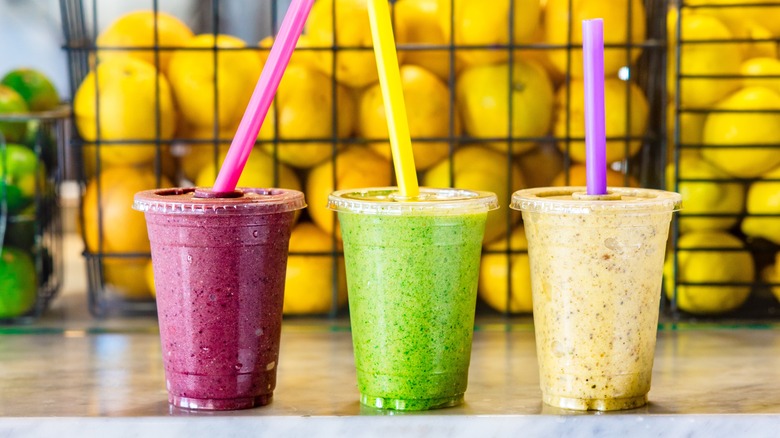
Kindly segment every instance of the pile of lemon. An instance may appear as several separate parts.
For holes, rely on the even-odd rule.
[[[672,293],[675,267],[677,281],[710,285],[679,285],[676,290],[678,307],[688,312],[702,314],[724,313],[739,308],[751,293],[750,283],[757,280],[755,261],[743,241],[735,236],[734,231],[750,240],[764,239],[780,246],[780,217],[759,216],[765,214],[780,214],[780,87],[780,79],[756,77],[780,74],[780,60],[776,38],[780,37],[780,6],[744,7],[721,7],[738,3],[733,0],[695,0],[686,3],[697,8],[670,9],[668,17],[669,49],[668,78],[670,102],[678,95],[681,111],[679,115],[679,140],[681,144],[678,175],[672,161],[667,169],[667,185],[683,194],[683,210],[680,214],[680,238],[677,264],[670,258],[667,262],[667,292]],[[677,65],[675,55],[678,23],[682,39],[679,68],[682,75],[729,75],[729,78],[681,78],[679,94],[676,89]],[[778,268],[768,266],[763,276],[765,281],[775,281]],[[668,112],[670,142],[675,119],[675,108],[670,104]],[[775,293],[780,299],[780,288],[774,288]]]
[[[579,45],[582,19],[602,17],[605,25],[605,90],[608,138],[640,138],[646,134],[651,109],[644,91],[635,82],[617,77],[623,66],[633,67],[647,38],[647,17],[642,0],[614,2],[579,0],[570,12],[570,0],[495,0],[487,8],[482,0],[396,0],[392,13],[415,160],[422,184],[433,186],[455,186],[496,192],[506,206],[511,192],[526,186],[584,185],[584,108],[581,52],[577,50],[524,48],[509,55],[506,44]],[[211,185],[258,77],[273,39],[247,43],[229,35],[195,35],[174,16],[146,11],[127,14],[108,26],[97,38],[96,67],[85,79],[74,99],[77,127],[84,142],[85,168],[90,178],[83,204],[88,251],[143,254],[149,251],[141,214],[129,211],[133,192],[156,185],[183,184]],[[285,302],[286,313],[324,313],[345,302],[342,261],[327,254],[338,251],[340,238],[332,213],[325,208],[327,194],[336,189],[389,185],[393,183],[385,117],[374,58],[365,0],[317,0],[239,185],[287,187],[304,190],[309,206],[293,233]],[[525,243],[519,216],[504,209],[492,213],[488,221],[479,293],[485,302],[499,311],[531,312],[531,297]],[[138,283],[138,276],[150,273],[148,258],[106,258],[103,272],[106,284],[127,298],[149,298],[154,282]],[[610,164],[637,158],[642,141],[609,140],[607,145]],[[638,185],[635,180],[619,172],[609,171],[609,185]],[[727,124],[713,120],[709,135],[721,136]],[[704,120],[685,117],[682,124],[704,127]],[[571,166],[564,172],[564,153],[571,158]],[[713,200],[710,207],[731,211]],[[452,42],[459,47],[454,53],[445,48]],[[623,46],[630,42],[638,45],[628,52]],[[722,160],[737,165],[739,160],[727,157]],[[332,284],[340,285],[334,301]],[[723,105],[739,106],[741,98]],[[746,44],[759,51],[763,44]],[[727,218],[719,226],[729,228]],[[160,51],[149,50],[156,42]]]

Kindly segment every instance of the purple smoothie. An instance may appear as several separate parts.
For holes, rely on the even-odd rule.
[[[184,408],[222,410],[242,409],[268,404],[272,398],[279,359],[279,344],[288,244],[295,210],[303,208],[303,195],[297,191],[274,189],[242,189],[239,197],[195,198],[193,189],[163,189],[137,193],[134,208],[145,211],[153,261],[162,352],[170,404]]]

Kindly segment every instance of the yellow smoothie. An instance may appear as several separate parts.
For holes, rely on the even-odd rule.
[[[635,408],[645,404],[650,387],[659,310],[664,254],[672,213],[680,207],[680,196],[675,193],[645,189],[610,188],[610,195],[598,197],[584,195],[585,187],[523,189],[514,194],[512,207],[522,210],[528,242],[534,307],[534,320],[543,402],[557,407],[581,410],[614,410]]]

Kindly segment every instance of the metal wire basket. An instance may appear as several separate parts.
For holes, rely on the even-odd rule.
[[[780,212],[750,206],[760,197],[768,203],[772,193],[766,192],[750,200],[751,192],[760,184],[780,183],[780,176],[758,169],[760,165],[780,167],[780,139],[750,137],[746,131],[760,131],[762,125],[778,127],[780,106],[767,106],[759,101],[734,105],[757,80],[780,82],[780,74],[757,74],[739,63],[756,57],[764,47],[777,57],[776,48],[780,38],[770,33],[743,33],[733,26],[746,22],[744,16],[760,14],[770,18],[780,13],[780,2],[748,1],[719,2],[681,1],[674,6],[678,10],[673,35],[674,57],[669,59],[674,75],[673,115],[674,169],[670,175],[671,189],[700,195],[700,200],[715,192],[718,197],[710,200],[710,205],[692,199],[677,218],[672,237],[673,249],[671,264],[670,312],[676,319],[764,319],[777,317],[780,278],[772,275],[776,255],[780,253],[780,236],[774,236],[780,228]],[[717,57],[718,61],[709,71],[695,65],[705,56]],[[755,160],[753,169],[740,169],[733,167],[743,160]],[[717,130],[747,121],[746,125],[734,129],[736,136]],[[692,31],[694,26],[710,29],[704,33]],[[707,94],[697,93],[704,86],[710,86]],[[752,221],[758,225],[745,228]]]
[[[416,136],[413,140],[417,149],[444,145],[446,153],[437,164],[443,166],[444,185],[458,184],[457,154],[472,144],[483,148],[492,143],[500,143],[506,146],[494,151],[493,168],[507,175],[500,188],[508,194],[522,186],[514,169],[519,166],[530,184],[551,184],[552,175],[539,177],[537,159],[551,156],[564,184],[571,183],[572,150],[584,138],[574,132],[573,96],[570,91],[558,91],[561,104],[557,112],[561,129],[553,131],[552,124],[540,136],[517,133],[512,122],[517,115],[527,114],[530,110],[515,103],[513,93],[524,73],[517,71],[515,61],[530,55],[539,57],[546,53],[563,53],[566,62],[557,81],[571,83],[573,65],[581,48],[575,36],[569,13],[565,40],[554,44],[540,42],[467,44],[456,40],[454,33],[438,43],[399,41],[398,50],[401,55],[412,53],[442,55],[449,60],[448,69],[441,77],[442,86],[447,88],[448,109],[461,107],[456,90],[460,72],[455,69],[461,54],[483,51],[501,55],[507,65],[506,86],[497,86],[506,96],[506,133],[477,136],[461,132],[461,115],[455,110],[446,110],[446,130],[439,135]],[[606,48],[626,61],[614,79],[623,96],[613,111],[632,115],[639,107],[636,88],[647,108],[647,127],[632,134],[631,117],[626,115],[622,135],[613,135],[608,140],[624,152],[611,165],[623,183],[662,188],[666,153],[666,77],[658,72],[666,70],[666,0],[621,1],[620,6],[625,7],[624,26],[630,36],[638,18],[646,30],[640,38],[626,38],[624,42],[606,44]],[[339,172],[346,166],[339,160],[343,148],[361,148],[388,139],[340,130],[339,95],[365,92],[343,86],[339,60],[356,53],[370,54],[371,46],[344,43],[340,36],[348,22],[340,22],[333,2],[330,12],[332,31],[331,43],[299,47],[298,53],[329,58],[331,73],[328,78],[329,102],[322,109],[331,108],[330,127],[325,133],[307,137],[291,137],[280,134],[280,107],[277,99],[272,109],[272,134],[257,140],[257,148],[264,148],[274,164],[269,168],[274,186],[280,184],[290,171],[303,180],[312,181],[314,169],[285,167],[283,154],[295,147],[317,149],[323,155],[324,165],[317,166],[320,178],[337,188]],[[90,70],[98,52],[96,37],[107,23],[100,22],[102,3],[96,0],[60,0],[70,73],[71,91],[75,94]],[[85,252],[88,268],[90,308],[96,316],[117,313],[150,314],[155,310],[153,298],[127,299],[113,293],[106,280],[106,260],[149,258],[148,252],[100,251],[98,246]],[[154,159],[147,165],[158,185],[163,181],[165,149],[195,151],[216,167],[221,145],[228,144],[233,133],[219,127],[219,99],[213,100],[214,122],[205,136],[179,131],[171,138],[133,139],[133,143],[154,148]],[[504,270],[503,305],[481,301],[477,308],[483,315],[505,315],[528,314],[531,309],[517,309],[508,305],[520,294],[513,279],[512,266],[521,262],[515,258],[525,253],[524,249],[514,247],[509,233],[518,226],[518,216],[505,207],[499,214],[503,232],[495,236],[495,245],[485,247],[484,256],[497,257]],[[327,317],[345,316],[342,255],[336,226],[324,230],[330,237],[326,247],[291,249],[290,256],[311,264],[324,261],[319,268],[330,287],[330,298],[313,313]],[[230,2],[212,0],[196,2],[195,14],[186,21],[196,33],[218,34],[226,31],[225,10]],[[90,141],[75,134],[71,142],[72,153],[85,163],[91,153],[95,158],[94,171],[99,174],[106,167],[98,153],[128,139],[100,139]],[[262,17],[251,28],[262,36],[276,33],[285,1],[268,0]],[[218,71],[219,58],[227,53],[248,51],[266,54],[270,46],[250,44],[244,48],[219,49],[214,46],[189,50],[206,51],[211,69]],[[153,44],[141,47],[150,51],[154,65],[159,67],[162,55],[183,47],[159,44],[158,28],[155,21]],[[519,26],[514,17],[520,2],[511,0],[505,24],[509,36]],[[157,11],[166,6],[163,1],[152,0],[135,6]],[[322,222],[311,211],[303,211],[301,223]],[[85,187],[90,179],[82,164],[79,179]],[[100,50],[118,52],[128,47],[102,46]],[[455,28],[455,13],[450,13],[449,28]],[[527,143],[537,143],[536,150],[524,151]],[[390,162],[385,160],[388,179],[392,172]],[[218,96],[219,91],[215,81],[211,92]],[[450,0],[450,11],[455,11],[456,1]],[[642,53],[637,60],[632,56],[639,48]],[[316,202],[307,190],[308,204]],[[159,117],[160,102],[153,108]],[[393,14],[398,27],[399,19],[394,8]],[[500,200],[503,206],[508,205],[508,198]],[[420,171],[423,182],[428,171]],[[571,10],[573,1],[568,1],[566,6]],[[327,212],[332,224],[334,214]],[[106,190],[98,184],[98,192]]]
[[[59,203],[59,186],[62,179],[61,155],[64,150],[64,142],[68,135],[69,109],[64,106],[54,110],[27,114],[0,115],[0,123],[22,125],[27,133],[15,143],[6,143],[4,137],[0,134],[0,177],[3,182],[0,188],[0,238],[2,242],[3,272],[3,289],[0,298],[0,324],[32,323],[45,312],[61,286],[63,273],[62,246],[62,228]],[[15,175],[12,167],[20,165],[21,160],[34,163],[25,176]]]

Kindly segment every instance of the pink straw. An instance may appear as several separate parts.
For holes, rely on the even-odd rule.
[[[606,149],[604,79],[604,60],[603,19],[593,19],[591,20],[583,20],[582,25],[584,80],[586,142],[586,169],[587,195],[602,195],[607,194],[606,175]]]
[[[212,190],[217,193],[228,193],[234,191],[277,90],[285,70],[288,64],[313,4],[314,0],[292,0],[281,24],[279,32],[272,46],[267,60],[239,126],[223,163]]]

